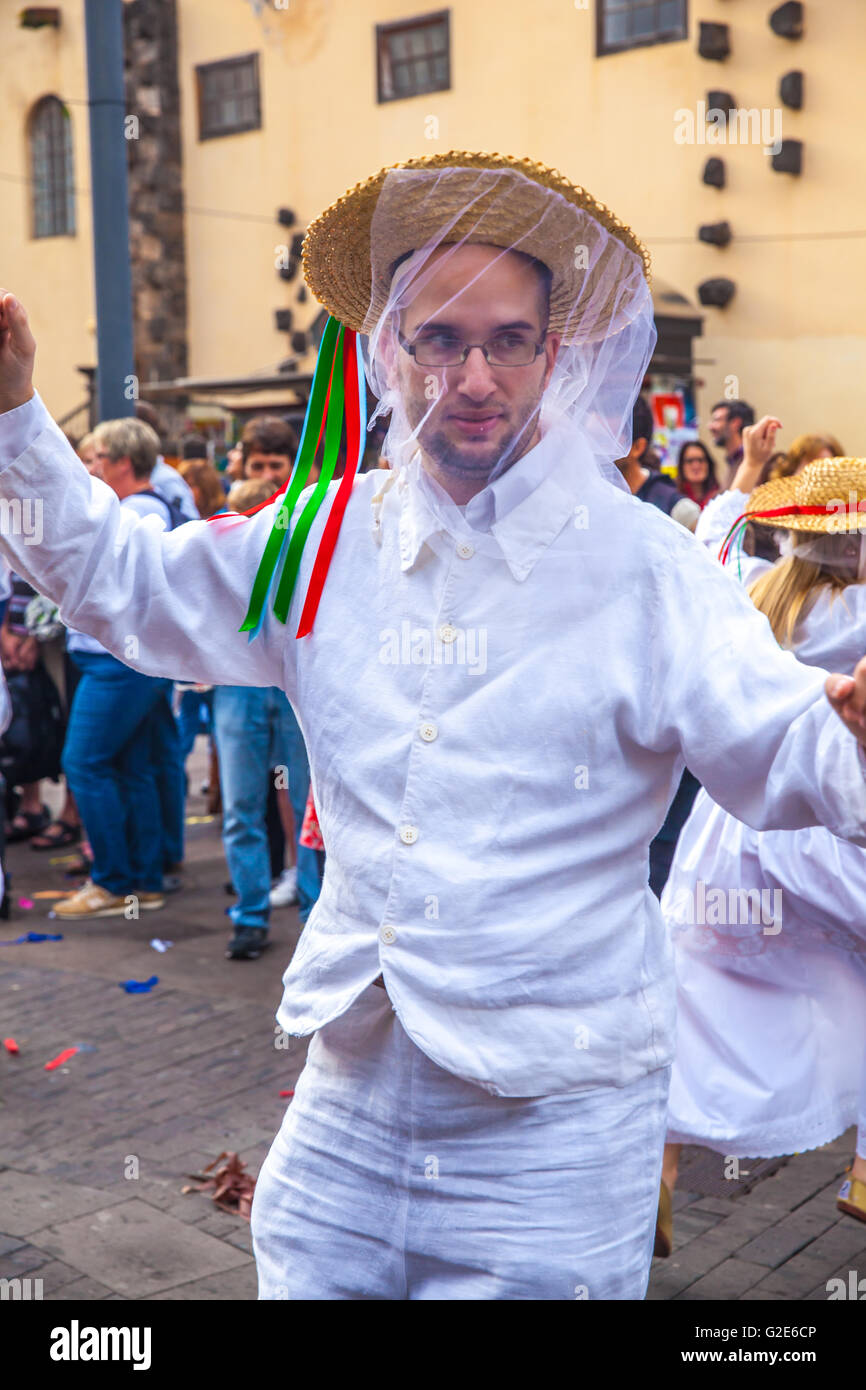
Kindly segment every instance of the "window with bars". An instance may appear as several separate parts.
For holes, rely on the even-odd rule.
[[[74,172],[70,113],[58,97],[48,96],[41,99],[33,109],[29,124],[30,170],[32,205],[32,237],[39,238],[75,234]]]
[[[597,0],[597,54],[611,53],[637,46],[685,39],[687,35],[687,0]]]
[[[380,103],[448,89],[451,85],[450,68],[450,12],[446,10],[405,20],[376,26],[378,97]]]
[[[199,139],[203,140],[261,128],[261,113],[258,54],[253,53],[196,66],[199,124]]]

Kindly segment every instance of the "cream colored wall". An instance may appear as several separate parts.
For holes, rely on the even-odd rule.
[[[76,189],[89,190],[89,144],[87,123],[85,54],[82,0],[64,0],[61,29],[20,29],[16,18],[21,6],[8,1],[0,5],[0,65],[3,82],[3,112],[0,126],[0,197],[3,206],[0,221],[0,278],[5,288],[13,290],[27,307],[38,345],[37,385],[53,415],[62,416],[83,401],[86,395],[84,379],[75,369],[77,365],[95,365],[94,303],[89,193],[76,196],[76,235],[35,239],[31,238],[27,117],[34,103],[44,95],[55,94],[67,102],[71,113]],[[70,427],[82,432],[84,425],[80,416]]]
[[[733,376],[743,396],[784,419],[786,440],[804,429],[832,428],[850,451],[866,454],[858,395],[866,353],[866,239],[775,239],[866,227],[866,89],[861,81],[866,34],[859,0],[808,5],[806,38],[792,43],[773,36],[765,21],[771,5],[732,5],[729,0],[692,0],[689,39],[596,59],[594,0],[583,10],[569,0],[454,0],[452,7],[452,90],[380,105],[375,100],[374,25],[433,9],[433,0],[293,0],[285,10],[258,20],[245,0],[179,0],[179,57],[187,213],[190,375],[242,374],[272,366],[290,352],[286,338],[273,328],[273,310],[292,306],[302,327],[316,307],[294,305],[297,282],[281,282],[274,269],[275,248],[292,235],[274,220],[277,206],[295,207],[301,228],[339,193],[380,166],[409,156],[463,147],[527,154],[559,167],[607,203],[649,243],[658,275],[695,300],[697,283],[710,275],[727,274],[739,288],[727,310],[705,310],[705,337],[696,341],[702,416]],[[13,175],[3,182],[3,276],[29,305],[40,341],[39,383],[53,411],[63,413],[83,396],[75,365],[95,360],[89,199],[78,197],[75,238],[29,239],[24,122],[35,98],[52,91],[77,103],[86,95],[82,0],[64,0],[61,31],[17,29],[17,6],[0,5],[5,120],[0,125],[0,173]],[[778,76],[796,66],[806,73],[805,110],[783,113],[783,133],[805,141],[805,171],[800,179],[772,172],[760,146],[677,145],[674,112],[694,105],[711,86],[729,89],[740,107],[776,107]],[[253,50],[260,52],[264,125],[261,131],[198,143],[193,65]],[[726,64],[703,61],[695,51],[698,19],[731,24],[734,52]],[[77,186],[89,188],[86,107],[72,104]],[[736,239],[723,251],[696,242],[699,222],[729,219]],[[715,152],[726,160],[729,186],[718,192],[699,181],[704,159]]]
[[[387,162],[450,148],[477,148],[527,154],[559,167],[607,203],[649,243],[657,273],[694,300],[700,280],[726,274],[738,284],[737,296],[726,310],[705,310],[705,338],[696,341],[702,418],[731,377],[756,408],[780,413],[787,440],[804,429],[833,428],[852,451],[866,452],[859,400],[860,368],[866,359],[864,239],[778,240],[778,236],[866,228],[866,148],[859,135],[866,124],[866,94],[861,79],[866,33],[858,0],[808,6],[806,38],[794,43],[774,36],[765,21],[770,7],[692,0],[689,40],[595,58],[594,0],[583,10],[569,0],[534,0],[533,6],[499,0],[456,0],[452,5],[452,90],[379,106],[375,100],[374,25],[434,8],[408,0],[291,0],[286,12],[268,15],[269,37],[249,5],[180,0],[181,55],[187,197],[191,206],[233,207],[269,217],[280,204],[292,205],[305,223],[343,190]],[[274,223],[227,223],[189,215],[191,372],[247,371],[276,361],[287,352],[285,339],[272,329],[272,309],[292,303],[294,287],[281,284],[273,272],[273,247],[283,237]],[[694,107],[711,86],[730,90],[739,107],[778,107],[777,78],[795,66],[807,74],[804,110],[783,110],[782,133],[805,141],[805,173],[798,179],[773,172],[761,146],[684,145],[674,142],[675,111]],[[263,131],[199,144],[196,137],[191,65],[253,49],[262,53]],[[726,63],[705,62],[696,53],[697,20],[723,20],[732,28],[733,54]],[[731,222],[735,240],[723,251],[696,241],[697,226],[724,218]],[[701,184],[704,159],[715,152],[726,160],[729,186],[720,191]]]

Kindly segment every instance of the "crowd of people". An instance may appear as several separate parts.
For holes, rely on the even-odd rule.
[[[12,702],[12,720],[0,743],[0,763],[5,779],[5,843],[28,842],[33,852],[75,850],[65,876],[80,885],[55,905],[56,917],[67,922],[97,917],[133,916],[165,907],[168,895],[183,889],[185,808],[190,784],[185,765],[199,734],[208,739],[209,780],[202,785],[211,813],[221,813],[223,842],[234,903],[227,911],[234,929],[225,954],[231,959],[256,959],[267,943],[270,910],[296,904],[303,924],[319,894],[324,858],[315,828],[306,751],[296,718],[282,690],[205,685],[143,675],[107,651],[97,639],[63,625],[56,608],[5,565],[0,655]],[[250,511],[266,502],[288,480],[298,444],[292,426],[276,415],[251,418],[222,470],[211,461],[204,437],[186,435],[177,467],[165,460],[160,418],[149,404],[139,403],[135,417],[103,422],[74,445],[80,458],[138,516],[157,516],[170,531],[190,520]],[[43,781],[64,779],[63,805],[53,819],[43,799]],[[134,659],[137,638],[131,629],[127,655]]]

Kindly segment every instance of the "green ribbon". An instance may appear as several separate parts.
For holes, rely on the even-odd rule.
[[[292,535],[286,560],[280,580],[274,604],[274,612],[279,622],[286,623],[291,600],[295,587],[303,550],[312,524],[333,477],[339,453],[344,411],[344,329],[341,323],[336,348],[325,432],[324,452],[319,480],[299,519]]]
[[[326,455],[334,417],[338,416],[337,443],[338,449],[343,400],[342,363],[343,324],[330,315],[324,330],[318,355],[299,449],[291,482],[278,511],[254,580],[247,612],[239,631],[255,633],[260,626],[273,578],[289,533],[291,519],[298,497],[306,485],[319,443],[321,426],[333,373],[334,389],[339,382],[339,412],[329,409],[326,431]],[[280,622],[285,622],[294,582],[294,577]],[[328,483],[320,490],[318,486],[313,497],[318,497],[315,510],[320,504]],[[294,573],[295,578],[301,555],[298,550]],[[310,509],[312,498],[302,514],[302,521]],[[312,514],[307,523],[304,540],[312,522]],[[278,597],[285,589],[281,581]]]

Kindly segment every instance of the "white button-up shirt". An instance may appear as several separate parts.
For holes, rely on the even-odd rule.
[[[415,463],[395,485],[379,471],[357,479],[310,637],[293,637],[325,515],[314,522],[287,628],[269,615],[256,642],[238,633],[275,509],[165,531],[157,520],[135,518],[101,481],[91,478],[36,399],[0,418],[0,497],[42,499],[44,542],[37,546],[7,531],[0,540],[15,569],[59,603],[64,621],[91,633],[136,670],[193,681],[284,687],[297,712],[309,752],[315,800],[328,856],[323,889],[286,973],[278,1022],[290,1033],[308,1033],[338,1016],[381,972],[403,1027],[436,1064],[497,1094],[527,1096],[629,1082],[672,1061],[675,987],[670,952],[658,904],[648,887],[648,845],[661,825],[685,761],[718,803],[758,829],[820,823],[866,846],[866,781],[857,745],[822,696],[823,674],[778,649],[766,620],[688,532],[578,460],[565,437],[553,432],[464,508],[456,508]]]

